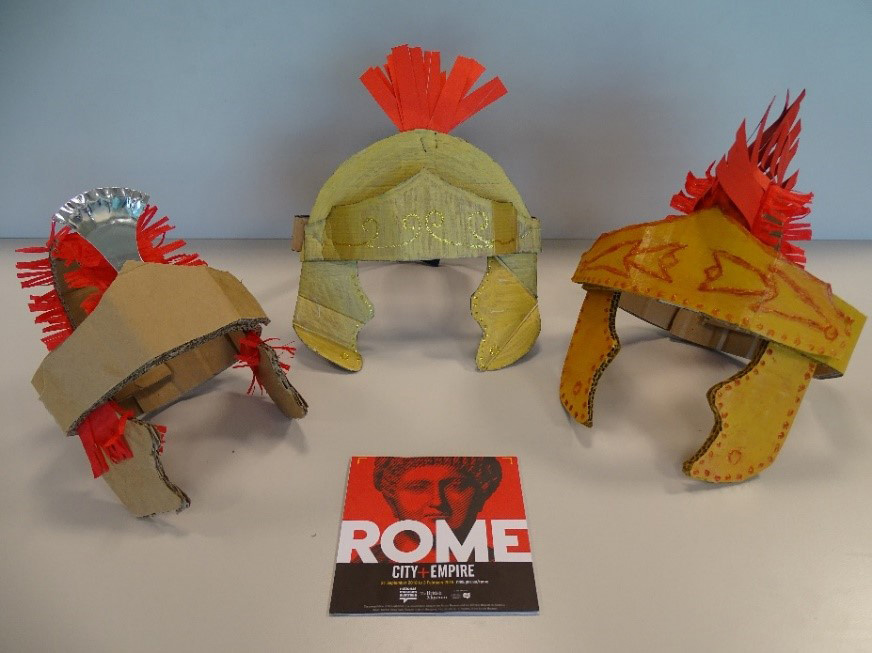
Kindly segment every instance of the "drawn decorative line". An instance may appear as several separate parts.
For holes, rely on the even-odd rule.
[[[785,319],[802,324],[821,332],[828,341],[838,338],[839,332],[808,292],[791,279],[784,271],[771,264],[765,272],[738,256],[721,249],[712,252],[716,264],[704,269],[705,279],[698,285],[698,290],[704,292],[715,292],[747,297],[755,297],[760,298],[749,307],[752,311],[777,315]],[[764,287],[760,289],[729,287],[713,287],[711,283],[722,278],[724,274],[722,257],[757,276]],[[779,279],[790,288],[803,304],[810,308],[822,321],[816,321],[807,317],[781,311],[771,305],[779,296]],[[830,294],[830,303],[836,314],[845,317],[833,304]]]
[[[476,211],[466,216],[466,232],[473,242],[466,243],[454,241],[440,235],[435,231],[443,229],[445,221],[445,213],[434,209],[423,216],[413,212],[402,217],[400,222],[402,231],[412,234],[400,243],[388,244],[379,244],[380,232],[377,218],[367,217],[362,222],[363,231],[368,237],[360,242],[333,242],[336,248],[356,248],[363,247],[380,250],[404,248],[412,244],[426,232],[427,236],[439,242],[456,247],[478,250],[489,250],[494,248],[494,239],[484,237],[490,227],[490,216],[482,211]],[[477,221],[482,223],[476,226]]]
[[[678,264],[677,252],[687,246],[681,243],[667,243],[660,245],[645,247],[641,247],[642,239],[635,239],[621,242],[611,246],[585,264],[582,270],[587,271],[599,269],[606,270],[625,278],[629,278],[629,269],[633,268],[646,275],[669,283],[673,281],[668,270]],[[606,257],[630,246],[628,252],[621,258],[622,270],[607,263],[595,264]],[[658,270],[647,268],[634,259],[642,255],[660,254],[656,258]]]

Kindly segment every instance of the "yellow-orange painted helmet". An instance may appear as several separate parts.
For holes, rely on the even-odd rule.
[[[833,293],[829,285],[804,270],[805,254],[795,242],[812,237],[806,218],[812,196],[794,191],[797,176],[785,173],[797,147],[800,124],[797,118],[804,92],[767,128],[768,109],[749,145],[743,123],[728,154],[700,178],[688,174],[685,190],[672,197],[672,206],[685,214],[604,233],[582,257],[573,278],[587,290],[563,368],[560,387],[561,402],[574,419],[590,427],[596,383],[621,346],[615,328],[615,313],[619,307],[690,342],[751,360],[743,370],[707,391],[715,422],[707,441],[683,466],[688,476],[712,482],[735,482],[754,476],[772,463],[781,449],[811,378],[832,378],[843,375],[866,318]]]

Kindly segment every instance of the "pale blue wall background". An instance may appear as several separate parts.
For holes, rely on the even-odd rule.
[[[308,211],[321,184],[343,159],[394,129],[356,79],[367,66],[380,64],[391,45],[408,42],[443,51],[443,61],[462,53],[476,58],[505,81],[510,94],[453,132],[484,149],[502,164],[542,223],[545,237],[590,237],[629,222],[662,217],[689,169],[699,172],[724,152],[743,117],[756,122],[772,96],[807,88],[800,152],[794,164],[801,169],[799,189],[815,191],[813,222],[818,238],[872,238],[872,3],[860,0],[768,2],[592,2],[404,0],[359,2],[107,1],[3,1],[0,5],[0,189],[2,236],[44,237],[50,214],[70,196],[97,185],[131,185],[147,192],[186,237],[286,237],[291,213]]]

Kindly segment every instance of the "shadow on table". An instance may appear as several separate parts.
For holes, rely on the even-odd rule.
[[[266,396],[247,396],[241,379],[217,377],[149,419],[153,423],[168,425],[167,443],[162,460],[169,479],[190,495],[196,495],[197,489],[205,487],[231,467],[237,450],[244,448],[248,454],[265,458],[280,446],[290,446],[296,453],[305,455],[308,451],[307,439],[299,421],[287,419]],[[131,516],[102,481],[91,477],[91,471],[78,438],[64,438],[56,431],[47,429],[41,436],[56,441],[58,451],[32,484],[32,491],[44,512],[45,519],[78,531],[116,531],[134,528],[145,533],[184,535],[188,534],[161,515],[139,519]],[[190,510],[197,510],[195,497]]]

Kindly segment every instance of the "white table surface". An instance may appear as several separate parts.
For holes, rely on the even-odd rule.
[[[226,371],[199,392],[159,414],[169,431],[164,460],[169,477],[189,493],[193,506],[181,513],[139,520],[129,515],[102,481],[93,479],[78,439],[64,439],[28,382],[45,352],[12,269],[17,241],[1,241],[4,368],[1,375],[4,425],[0,445],[0,651],[209,651],[312,650],[859,651],[872,649],[872,333],[863,333],[845,378],[812,383],[781,455],[760,477],[734,486],[709,486],[684,477],[680,464],[704,442],[713,422],[704,391],[740,367],[732,358],[666,339],[659,330],[623,313],[617,322],[624,349],[599,383],[592,430],[570,421],[558,400],[558,376],[584,291],[568,280],[587,241],[546,241],[538,270],[543,330],[532,352],[509,369],[477,373],[473,359],[480,332],[468,309],[468,298],[480,281],[484,260],[454,261],[436,269],[414,264],[362,265],[362,281],[377,315],[361,332],[362,372],[344,373],[300,345],[290,378],[312,406],[306,419],[288,423],[266,398],[244,396],[249,377],[243,370]],[[517,455],[520,461],[541,611],[538,616],[328,616],[328,605],[346,470],[351,455]],[[272,319],[265,333],[289,340],[300,263],[284,241],[197,241],[191,244],[212,266],[233,271],[261,301]],[[872,243],[812,242],[808,268],[866,314],[872,313]]]

